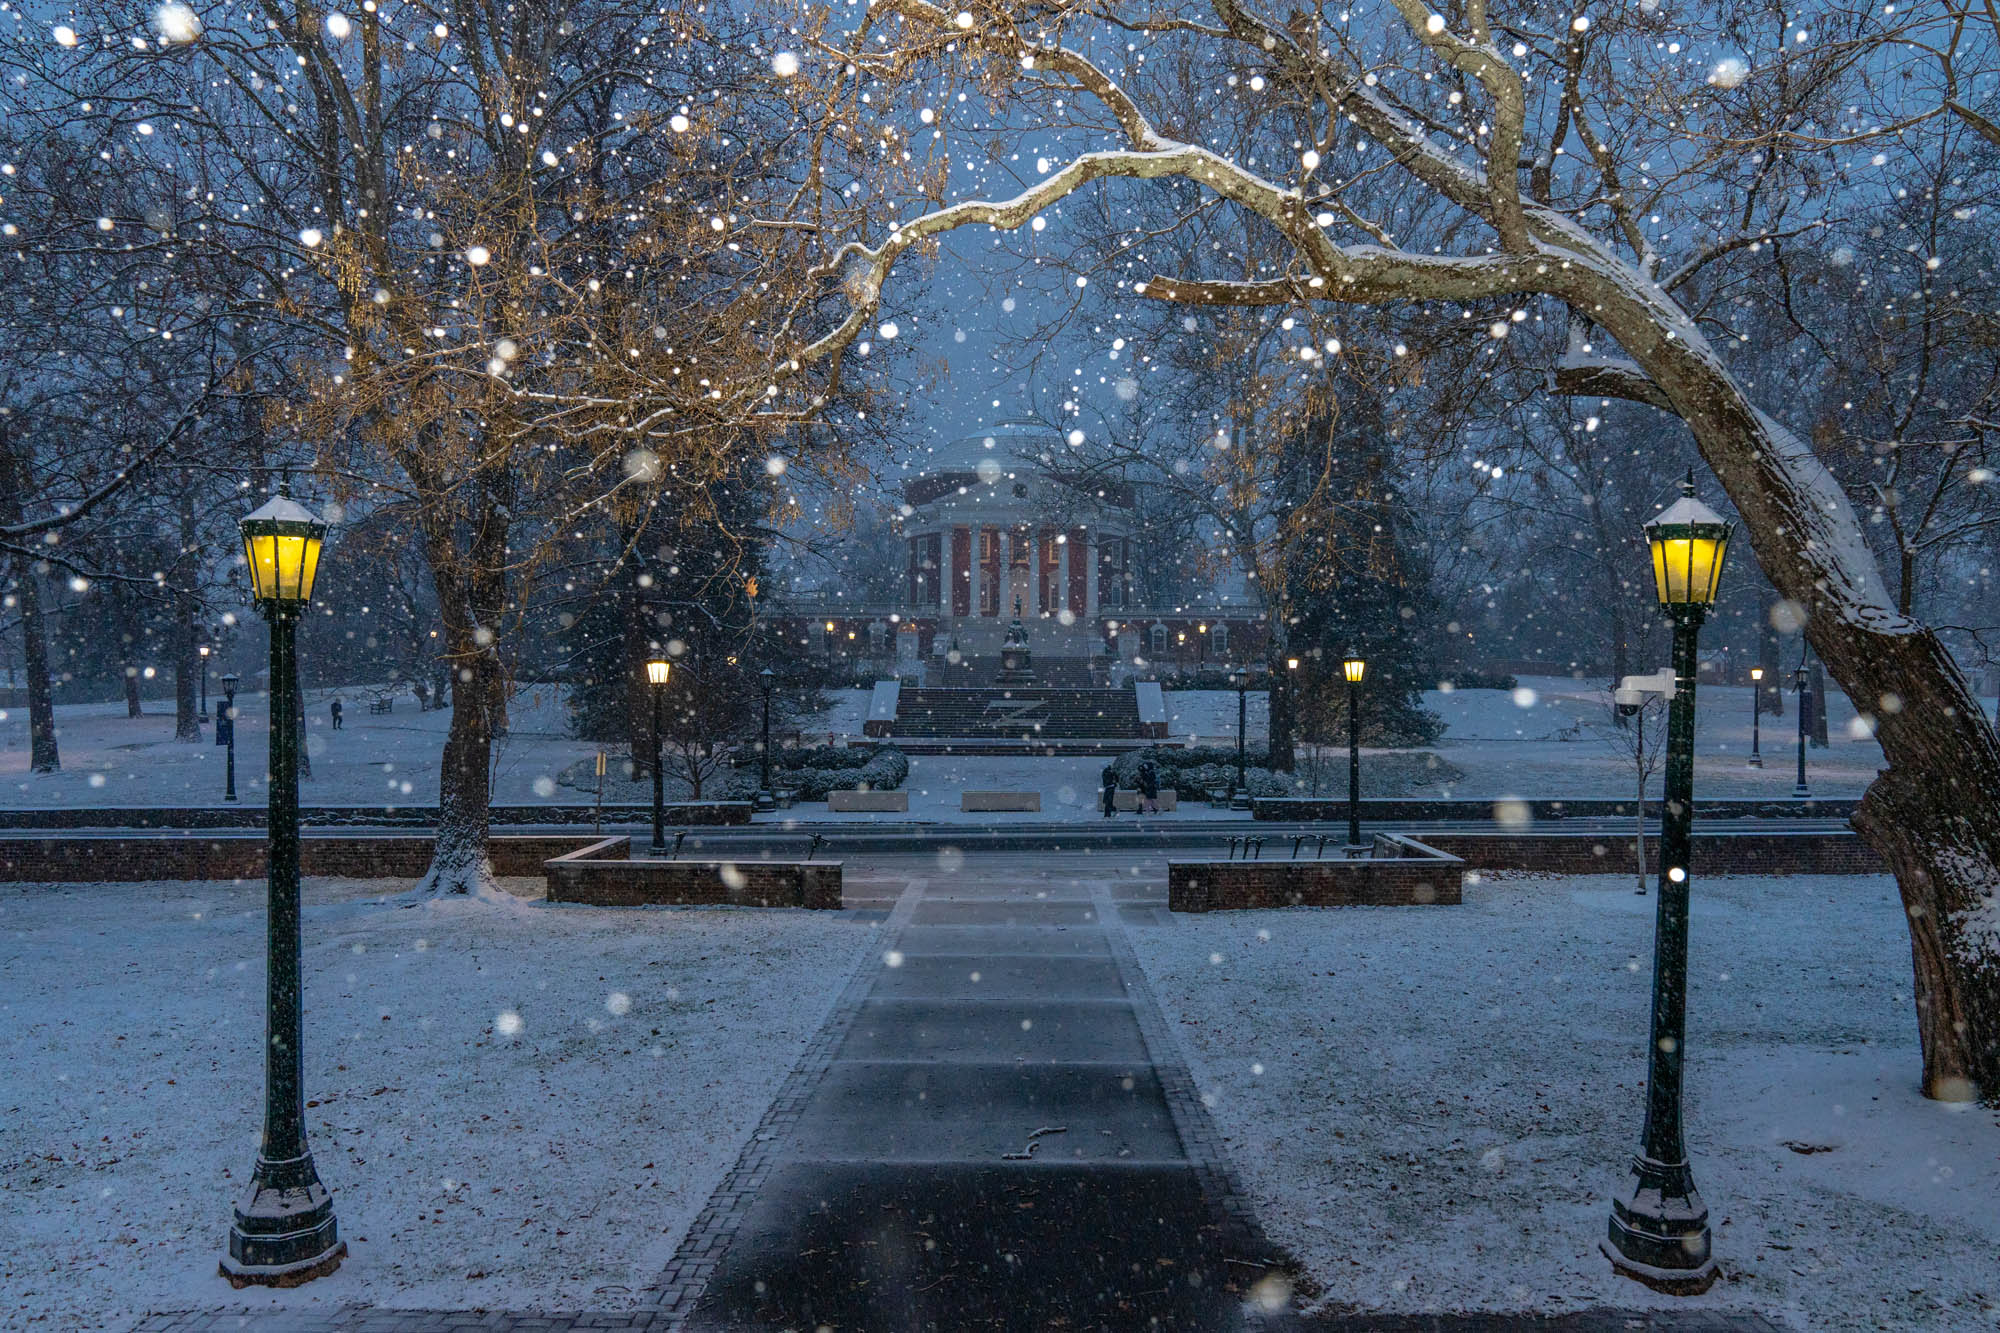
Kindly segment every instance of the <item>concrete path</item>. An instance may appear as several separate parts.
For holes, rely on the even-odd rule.
[[[702,1284],[689,1329],[813,1328],[858,1329],[1132,1327],[1227,1329],[1264,1327],[1258,1295],[1279,1310],[1289,1290],[1281,1258],[1239,1202],[1187,1073],[1168,1039],[1116,917],[1160,920],[1155,902],[1114,903],[1107,887],[1012,857],[974,872],[908,881],[888,922],[882,960],[862,973],[828,1025],[842,1028],[810,1090],[780,1103],[759,1136],[771,1150],[752,1153],[690,1236],[674,1285]]]

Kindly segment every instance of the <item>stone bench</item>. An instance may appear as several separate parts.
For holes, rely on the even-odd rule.
[[[1139,809],[1141,798],[1139,792],[1120,790],[1114,793],[1114,808],[1119,811],[1134,812]],[[1157,799],[1158,808],[1163,812],[1177,810],[1178,791],[1169,788],[1161,791]]]
[[[903,791],[873,791],[837,790],[828,793],[828,812],[885,812],[908,813],[908,793]]]
[[[1041,808],[1041,792],[995,791],[967,791],[961,794],[961,812],[1039,812]]]

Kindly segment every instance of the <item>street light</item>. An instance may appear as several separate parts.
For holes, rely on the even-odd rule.
[[[336,1270],[348,1249],[338,1236],[331,1195],[319,1179],[306,1140],[303,1112],[298,777],[300,733],[296,692],[296,630],[312,593],[326,527],[281,486],[278,495],[240,522],[255,603],[270,625],[270,694],[267,891],[268,895],[266,1083],[263,1140],[246,1194],[237,1206],[220,1272],[233,1285],[295,1286]]]
[[[775,673],[767,666],[758,673],[758,682],[762,695],[762,734],[760,756],[760,787],[755,799],[755,807],[760,810],[770,810],[776,808],[770,781],[770,712],[772,695],[776,680]]]
[[[220,682],[225,694],[225,702],[216,719],[216,744],[226,747],[226,785],[224,799],[232,802],[238,800],[235,784],[235,747],[234,728],[236,717],[234,701],[239,681],[237,673],[229,672],[221,675]]]
[[[1361,846],[1358,797],[1359,774],[1358,715],[1358,693],[1365,674],[1366,661],[1350,648],[1343,661],[1343,674],[1348,686],[1350,744],[1348,814],[1349,831],[1348,846]]]
[[[1695,1187],[1683,1140],[1681,1096],[1684,1050],[1690,856],[1698,629],[1714,600],[1733,527],[1695,497],[1691,469],[1679,500],[1643,528],[1652,552],[1658,600],[1674,622],[1673,675],[1662,813],[1646,1114],[1642,1143],[1625,1190],[1614,1198],[1603,1250],[1617,1272],[1673,1295],[1706,1291],[1716,1278],[1707,1211]]]
[[[662,759],[662,706],[665,687],[669,679],[672,664],[663,657],[653,657],[646,662],[645,669],[651,697],[652,832],[651,852],[664,855],[664,797]]]
[[[1797,720],[1798,728],[1796,780],[1793,797],[1800,800],[1811,799],[1811,792],[1807,782],[1806,759],[1810,715],[1815,702],[1807,662],[1810,650],[1809,644],[1802,652],[1801,661],[1793,676],[1797,698]]]
[[[1240,668],[1232,671],[1228,679],[1239,695],[1237,759],[1235,781],[1230,794],[1230,809],[1249,809],[1245,771],[1245,735],[1247,710],[1246,697],[1247,685],[1250,678],[1248,670]]]
[[[209,714],[207,694],[208,674],[208,662],[211,652],[210,646],[206,644],[198,645],[201,675],[201,692],[199,720],[205,722],[209,720]]]
[[[1753,683],[1753,748],[1747,766],[1759,768],[1763,766],[1760,750],[1759,734],[1761,707],[1761,684],[1764,674],[1764,668],[1760,666],[1753,666],[1749,673]]]

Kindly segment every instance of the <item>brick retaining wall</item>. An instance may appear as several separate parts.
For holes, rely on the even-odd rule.
[[[1376,835],[1372,857],[1302,861],[1237,860],[1170,863],[1168,869],[1169,910],[1183,912],[1299,907],[1459,905],[1465,865],[1458,857],[1429,843],[1394,835]]]
[[[1560,821],[1567,817],[1634,817],[1633,801],[1628,798],[1362,798],[1359,803],[1361,817],[1365,822],[1380,823],[1495,819],[1497,806],[1514,806],[1507,816],[1534,824]],[[1695,819],[1768,818],[1797,819],[1850,819],[1861,801],[1857,796],[1807,799],[1699,798],[1694,802]],[[1312,797],[1252,797],[1251,806],[1254,819],[1291,822],[1343,822],[1347,817],[1347,802],[1344,795]],[[1648,801],[1649,814],[1658,817],[1659,801]]]
[[[50,837],[0,839],[0,882],[132,882],[162,880],[260,880],[266,873],[266,841],[262,835],[229,833],[216,836]],[[434,839],[417,835],[306,836],[301,838],[301,872],[310,876],[417,879],[428,869]],[[577,835],[504,835],[491,838],[489,850],[495,874],[504,877],[541,877],[544,862],[594,841]]]
[[[1829,831],[1776,833],[1734,832],[1693,834],[1691,863],[1693,875],[1885,874],[1887,867],[1855,832]],[[1463,858],[1468,869],[1529,871],[1554,874],[1625,873],[1635,870],[1634,838],[1572,834],[1488,835],[1484,834],[1426,833],[1425,843]],[[1657,873],[1658,839],[1647,837],[1648,873]]]
[[[740,906],[789,907],[837,910],[842,907],[842,867],[840,862],[793,862],[630,859],[630,838],[618,837],[598,841],[545,862],[548,901],[610,906],[727,904]]]

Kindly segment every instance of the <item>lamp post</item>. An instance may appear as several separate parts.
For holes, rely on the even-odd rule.
[[[1348,688],[1350,747],[1349,745],[1348,846],[1361,846],[1358,797],[1359,775],[1358,714],[1358,692],[1366,671],[1366,660],[1350,649],[1343,661],[1343,672]]]
[[[775,799],[771,789],[770,774],[770,719],[771,701],[776,678],[772,670],[767,667],[759,672],[758,681],[762,696],[762,715],[760,761],[760,787],[755,799],[756,809],[769,811],[775,808]]]
[[[670,677],[671,663],[663,657],[653,657],[646,662],[645,668],[651,699],[652,842],[650,850],[655,854],[664,854],[666,850],[664,839],[664,794],[662,760],[662,710],[664,691]]]
[[[1698,629],[1714,600],[1733,527],[1695,497],[1691,470],[1681,498],[1644,528],[1652,554],[1658,599],[1674,622],[1673,669],[1662,814],[1646,1114],[1642,1142],[1625,1189],[1614,1198],[1603,1251],[1618,1272],[1673,1295],[1706,1291],[1716,1278],[1707,1211],[1695,1187],[1683,1140],[1681,1095],[1684,1052],[1693,763]]]
[[[237,1206],[220,1272],[233,1285],[295,1286],[336,1270],[347,1251],[339,1237],[330,1193],[320,1181],[307,1144],[303,1112],[298,810],[299,723],[295,691],[297,627],[312,593],[326,528],[281,485],[279,494],[240,523],[256,606],[270,624],[270,696],[268,824],[268,929],[266,1078],[263,1141],[246,1194]]]
[[[1806,769],[1806,755],[1811,711],[1815,701],[1806,659],[1810,651],[1809,646],[1802,654],[1801,662],[1794,675],[1794,683],[1797,696],[1797,723],[1798,729],[1796,779],[1793,798],[1803,800],[1811,798]]]
[[[207,694],[208,672],[208,662],[211,652],[211,647],[205,643],[198,647],[201,675],[201,690],[199,720],[204,722],[209,721],[209,714]]]
[[[1239,705],[1238,713],[1236,774],[1230,795],[1230,809],[1248,808],[1247,789],[1245,767],[1245,737],[1247,710],[1247,685],[1250,677],[1247,669],[1238,668],[1230,673],[1229,680],[1238,693]]]
[[[226,746],[226,781],[224,799],[232,802],[238,800],[235,783],[235,747],[234,728],[236,717],[234,701],[239,679],[235,672],[224,673],[220,680],[225,696],[224,706],[218,713],[216,724],[216,744]]]
[[[1759,735],[1761,708],[1761,684],[1764,674],[1764,668],[1760,666],[1753,666],[1749,673],[1753,683],[1753,747],[1747,766],[1759,768],[1763,766],[1759,745]]]

